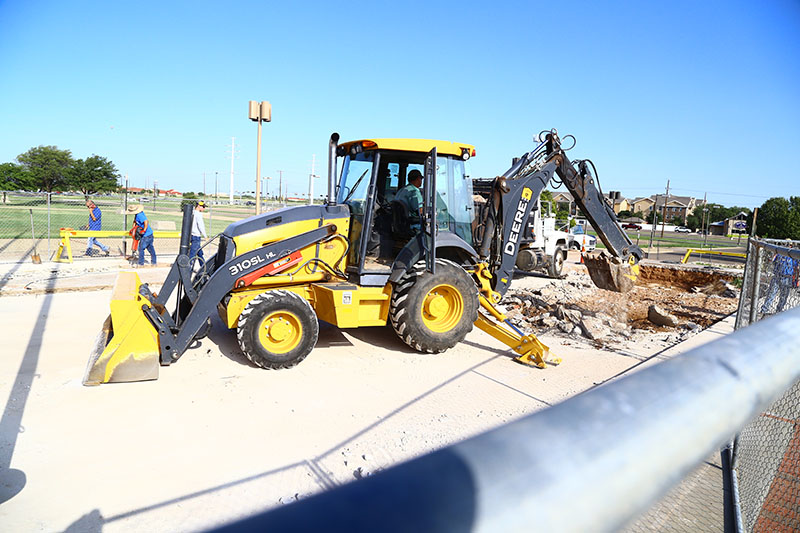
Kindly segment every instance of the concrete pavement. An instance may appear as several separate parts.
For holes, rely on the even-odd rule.
[[[0,397],[8,398],[0,425],[0,469],[2,473],[0,521],[8,531],[83,531],[202,530],[362,477],[382,468],[482,432],[710,340],[733,329],[729,319],[668,350],[661,348],[623,354],[597,350],[587,344],[545,335],[541,338],[565,363],[542,371],[514,363],[506,347],[476,328],[459,347],[437,355],[419,354],[408,349],[389,328],[369,328],[346,331],[323,325],[316,350],[294,370],[267,371],[251,366],[239,351],[235,336],[215,318],[210,336],[197,343],[174,365],[162,368],[159,381],[86,387],[80,385],[91,345],[108,311],[110,291],[94,289],[112,285],[116,270],[100,265],[95,273],[41,265],[24,265],[4,275],[0,295],[0,321],[8,333],[0,373],[11,378],[0,383]],[[166,266],[138,271],[158,284],[166,274]],[[546,283],[545,278],[527,277],[520,284]]]

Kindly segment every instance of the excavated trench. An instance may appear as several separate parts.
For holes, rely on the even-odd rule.
[[[576,338],[587,338],[601,345],[613,346],[628,342],[640,342],[650,336],[657,335],[668,342],[678,341],[707,327],[735,312],[738,303],[737,274],[729,271],[652,263],[644,263],[636,286],[625,294],[598,289],[592,282],[582,265],[571,271],[563,279],[550,281],[546,286],[536,289],[511,289],[504,301],[512,321],[537,333],[544,331]]]

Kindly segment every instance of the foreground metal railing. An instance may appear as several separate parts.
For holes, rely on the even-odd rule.
[[[218,531],[248,530],[447,531],[483,530],[504,531],[615,531],[628,523],[763,410],[800,378],[800,310],[792,310],[562,403],[463,442],[394,467],[365,479],[222,528]]]

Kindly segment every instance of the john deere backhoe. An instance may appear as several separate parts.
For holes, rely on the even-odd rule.
[[[415,350],[432,353],[444,351],[460,342],[475,325],[507,344],[519,354],[518,361],[543,368],[559,362],[534,335],[526,335],[513,326],[496,306],[510,285],[519,248],[520,233],[543,188],[554,178],[566,185],[612,255],[586,258],[594,282],[603,289],[626,291],[635,280],[642,251],[630,242],[604,200],[585,161],[570,162],[555,131],[546,132],[537,148],[521,157],[494,183],[487,207],[479,217],[474,216],[472,185],[464,164],[476,151],[468,144],[412,139],[373,139],[340,143],[337,133],[329,141],[328,194],[324,205],[289,207],[232,223],[219,237],[218,252],[205,263],[195,263],[188,258],[192,209],[184,208],[180,251],[158,295],[133,272],[121,272],[112,295],[111,312],[91,354],[84,385],[157,379],[159,368],[177,362],[194,340],[207,334],[212,314],[217,311],[227,328],[235,329],[241,350],[252,363],[267,369],[289,368],[300,362],[315,348],[319,319],[341,328],[391,325],[399,337]],[[393,199],[415,168],[424,174],[422,215],[419,229],[411,229],[405,205]]]

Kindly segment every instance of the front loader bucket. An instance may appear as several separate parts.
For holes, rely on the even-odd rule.
[[[624,293],[630,291],[633,287],[639,275],[639,266],[632,255],[628,262],[624,262],[601,251],[599,254],[594,254],[584,253],[582,256],[591,278],[595,285],[600,288],[611,291]]]
[[[112,382],[130,382],[158,379],[160,355],[157,332],[142,310],[142,305],[149,302],[139,294],[140,279],[135,272],[122,272],[118,277],[112,294],[111,305],[111,313],[106,319],[91,354],[83,381],[83,385],[95,385]]]

